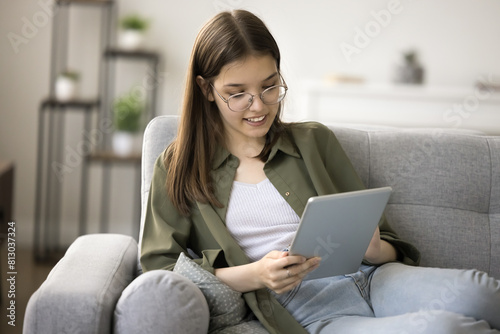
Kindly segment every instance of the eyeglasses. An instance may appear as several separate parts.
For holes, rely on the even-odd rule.
[[[255,96],[259,96],[262,102],[267,105],[272,105],[281,102],[284,98],[288,89],[287,85],[275,85],[267,88],[259,94],[252,95],[252,94],[245,92],[231,95],[226,99],[216,90],[212,83],[210,84],[222,101],[226,103],[231,111],[236,112],[240,112],[249,109],[253,102]]]

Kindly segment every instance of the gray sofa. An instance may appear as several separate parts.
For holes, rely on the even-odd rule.
[[[386,215],[393,227],[401,237],[414,243],[422,252],[421,266],[429,266],[478,269],[500,279],[500,137],[485,136],[475,132],[427,129],[400,129],[374,126],[361,128],[350,126],[330,125],[347,152],[365,184],[369,188],[390,185],[394,190],[386,210]],[[100,333],[121,332],[116,320],[124,314],[115,310],[123,291],[141,272],[138,263],[138,245],[134,239],[125,235],[99,234],[80,236],[70,247],[65,255],[30,299],[24,321],[24,333]],[[196,328],[189,313],[195,308],[204,314],[208,323],[208,310],[203,297],[191,282],[176,273],[166,272],[164,280],[172,307],[160,314],[170,333],[190,333],[206,331],[206,327]],[[176,133],[177,116],[161,116],[154,119],[147,127],[143,147],[142,200],[143,206],[148,195],[153,162]]]

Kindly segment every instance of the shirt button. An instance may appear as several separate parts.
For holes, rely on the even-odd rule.
[[[285,195],[287,198],[290,194],[290,192],[286,192]]]

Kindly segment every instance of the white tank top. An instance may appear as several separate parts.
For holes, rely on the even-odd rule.
[[[250,184],[234,181],[233,183],[226,216],[226,225],[230,233],[235,239],[251,261],[255,261],[259,260],[270,251],[275,250],[282,250],[290,244],[297,229],[300,218],[272,184],[268,179],[256,184]]]

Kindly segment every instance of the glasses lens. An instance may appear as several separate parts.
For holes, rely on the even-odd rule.
[[[234,111],[243,111],[248,109],[252,104],[254,97],[249,93],[241,93],[230,96],[227,101],[229,108]],[[269,104],[267,105],[275,104],[280,102],[284,99],[287,90],[285,86],[279,85],[277,86],[273,86],[263,91],[261,95],[261,98],[264,104]]]
[[[231,96],[228,100],[228,105],[231,110],[236,111],[243,111],[249,108],[252,103],[253,98],[251,94],[247,93],[239,93],[241,94],[236,94]]]
[[[274,104],[278,103],[282,101],[286,94],[286,89],[285,87],[280,85],[281,86],[274,86],[267,89],[263,91],[261,95],[262,101],[266,104]]]

